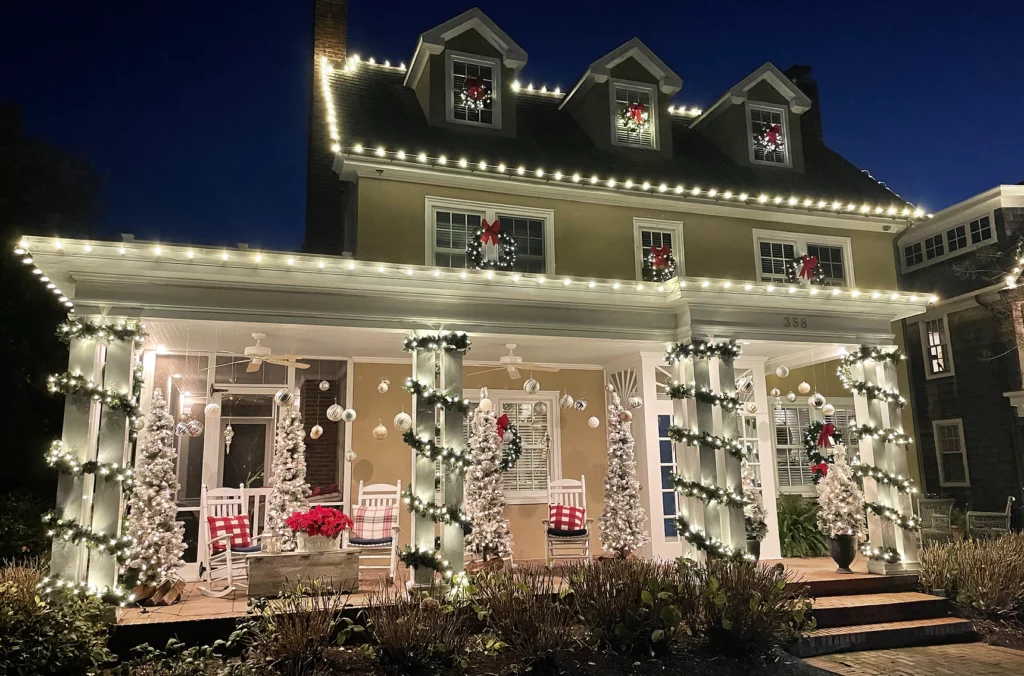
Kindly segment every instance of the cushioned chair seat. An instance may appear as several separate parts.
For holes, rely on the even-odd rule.
[[[231,547],[232,552],[241,553],[255,553],[261,551],[261,545],[254,545],[249,547]]]
[[[361,546],[378,546],[391,544],[393,538],[391,537],[372,539],[374,538],[366,538],[350,537],[348,541],[350,545]]]
[[[555,537],[564,537],[568,538],[573,537],[579,537],[586,536],[588,533],[587,529],[560,530],[549,528],[547,530],[548,535]]]

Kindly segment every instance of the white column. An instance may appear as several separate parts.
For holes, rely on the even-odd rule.
[[[437,354],[440,362],[440,387],[441,391],[461,399],[463,395],[463,358],[461,354],[449,352],[442,352]],[[463,572],[465,552],[463,526],[456,523],[441,526],[441,548],[442,554],[455,574]],[[442,412],[441,436],[440,444],[462,452],[465,448],[463,433],[464,414],[454,409]],[[462,507],[464,499],[464,473],[442,465],[443,499],[444,505]]]
[[[435,501],[435,462],[425,457],[421,457],[413,451],[414,468],[412,489],[415,496],[428,504]],[[413,429],[418,437],[436,440],[436,408],[413,394]],[[431,351],[416,351],[412,352],[412,377],[427,386],[433,386],[435,382],[435,366],[437,354]],[[432,519],[414,514],[411,520],[412,528],[412,546],[418,548],[433,552],[435,537],[435,524]],[[413,581],[415,585],[426,587],[433,581],[434,571],[421,566],[414,570]]]
[[[679,442],[676,446],[676,455],[680,476],[687,481],[700,481],[702,477],[702,462],[701,451],[698,447]],[[696,403],[694,399],[674,399],[673,404],[673,424],[684,429],[689,429],[699,424]],[[696,498],[679,496],[680,514],[694,529],[705,530],[705,510],[702,502]],[[695,381],[694,358],[681,358],[671,366],[673,381],[684,384],[689,384]],[[686,541],[680,531],[679,536],[682,541],[683,556],[698,560],[703,560],[703,552]]]

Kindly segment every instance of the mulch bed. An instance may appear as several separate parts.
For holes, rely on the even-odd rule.
[[[1012,621],[998,621],[979,619],[974,619],[973,622],[976,629],[986,643],[997,646],[1020,650],[1024,650],[1024,624]]]

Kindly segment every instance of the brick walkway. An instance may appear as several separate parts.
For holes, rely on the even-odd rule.
[[[1024,652],[980,643],[958,644],[836,654],[806,659],[808,663],[826,671],[844,676],[1005,676],[1009,674],[1024,674]]]

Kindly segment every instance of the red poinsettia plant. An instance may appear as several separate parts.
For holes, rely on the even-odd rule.
[[[317,506],[305,512],[296,512],[286,519],[286,524],[293,532],[304,532],[310,536],[321,536],[332,538],[349,529],[353,526],[353,522],[349,516],[336,509]]]

